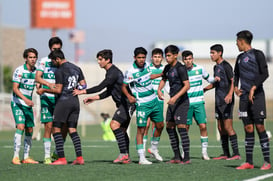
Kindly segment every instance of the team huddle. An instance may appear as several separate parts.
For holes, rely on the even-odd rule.
[[[266,113],[265,97],[263,83],[269,75],[266,61],[263,52],[251,47],[253,36],[248,30],[237,32],[237,46],[241,54],[237,57],[234,72],[232,67],[223,57],[223,46],[219,44],[211,45],[210,50],[211,61],[215,62],[213,77],[203,67],[194,63],[193,53],[187,49],[181,53],[183,63],[178,61],[179,49],[176,45],[168,45],[164,50],[157,48],[152,50],[151,65],[146,64],[147,50],[141,46],[134,49],[134,61],[131,67],[123,74],[121,70],[112,63],[113,55],[112,51],[108,49],[99,51],[96,56],[99,66],[106,70],[105,79],[98,85],[88,88],[83,74],[80,68],[66,60],[62,49],[62,42],[60,38],[54,37],[49,40],[50,55],[37,62],[38,52],[33,48],[26,49],[23,54],[25,64],[17,68],[13,75],[13,95],[11,106],[16,125],[16,131],[14,137],[14,155],[12,161],[13,165],[24,163],[35,164],[40,163],[29,157],[34,124],[32,96],[35,86],[40,97],[41,103],[41,120],[45,128],[43,139],[45,156],[43,164],[58,165],[67,165],[64,149],[64,143],[68,132],[73,143],[76,155],[76,159],[71,164],[76,165],[84,165],[84,160],[82,154],[81,141],[77,131],[77,127],[80,109],[78,95],[100,93],[84,99],[84,103],[88,104],[111,96],[116,105],[116,109],[110,125],[116,139],[119,150],[119,156],[112,162],[126,164],[131,163],[129,149],[130,141],[127,131],[132,115],[136,112],[137,131],[136,136],[136,148],[139,158],[139,164],[147,165],[153,163],[146,158],[146,150],[147,134],[151,121],[153,129],[151,140],[151,147],[147,149],[149,154],[159,161],[163,161],[158,148],[160,137],[164,127],[163,107],[164,103],[164,94],[168,93],[170,97],[166,114],[165,123],[174,157],[166,162],[170,164],[190,164],[190,140],[188,134],[193,117],[200,129],[201,151],[203,160],[210,160],[207,150],[208,144],[207,122],[204,99],[204,93],[209,90],[215,88],[215,116],[221,138],[221,143],[223,154],[212,159],[237,160],[241,159],[238,147],[237,135],[232,125],[233,120],[234,92],[240,98],[239,107],[239,116],[243,123],[245,131],[245,142],[246,162],[235,168],[239,170],[254,168],[253,159],[253,152],[255,140],[254,135],[254,129],[256,128],[259,138],[264,160],[261,170],[267,170],[271,168],[270,158],[269,141],[264,124]],[[23,160],[19,156],[22,136],[25,131]],[[51,135],[53,135],[55,146],[55,151],[51,155]],[[210,84],[203,88],[202,79],[206,80]],[[165,55],[167,66],[161,65]],[[228,149],[231,144],[232,154]],[[182,147],[180,151],[180,143]]]

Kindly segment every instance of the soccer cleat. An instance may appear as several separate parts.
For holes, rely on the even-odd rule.
[[[163,161],[163,158],[159,155],[158,151],[159,152],[158,150],[154,150],[149,148],[148,151],[151,155],[153,157],[157,160],[159,161]]]
[[[202,158],[204,160],[210,160],[210,158],[207,153],[203,153]]]
[[[78,157],[77,156],[76,161],[75,159],[71,165],[84,165],[84,160],[82,156]]]
[[[177,164],[181,162],[181,159],[177,158],[172,158],[171,160],[166,162],[167,163],[173,164]]]
[[[183,160],[179,163],[185,165],[186,164],[190,164],[191,162],[188,158],[188,160],[185,159]]]
[[[153,163],[149,161],[145,158],[146,159],[143,159],[139,160],[139,164],[142,165],[149,165]]]
[[[271,168],[271,164],[267,162],[266,161],[260,169],[261,170],[269,170]]]
[[[131,160],[128,156],[128,159],[123,161],[122,163],[124,164],[128,164],[131,163]]]
[[[214,157],[213,160],[224,160],[228,159],[228,156],[224,155],[220,155],[219,157]]]
[[[19,157],[15,157],[12,159],[12,163],[16,165],[21,165],[21,163]]]
[[[47,157],[49,158],[45,158],[43,163],[46,164],[51,164],[52,163],[51,158]]]
[[[65,158],[59,158],[59,159],[50,164],[51,165],[67,165],[67,162]]]
[[[123,161],[125,161],[129,159],[129,158],[128,154],[119,154],[118,158],[113,161],[113,163],[123,163]]]
[[[59,158],[57,153],[54,152],[56,151],[54,151],[51,156],[52,159],[54,160],[58,160],[58,158]]]
[[[231,157],[226,159],[227,160],[240,160],[241,158],[241,156],[239,155],[232,155]]]
[[[240,166],[235,168],[238,170],[252,169],[254,168],[254,165],[247,162],[245,163],[244,163]]]
[[[27,158],[23,160],[22,159],[22,163],[29,164],[38,164],[39,162],[32,159],[32,158],[29,157]]]

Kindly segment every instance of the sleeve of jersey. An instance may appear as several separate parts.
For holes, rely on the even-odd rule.
[[[105,76],[107,77],[98,85],[88,89],[86,89],[86,93],[89,94],[95,93],[100,91],[107,87],[108,86],[115,82],[115,80],[114,82],[115,77],[113,74],[112,76],[108,75],[109,76]]]
[[[167,65],[167,66],[164,67],[162,77],[163,80],[167,80],[167,72],[168,72],[170,68],[171,67]]]
[[[233,72],[232,68],[230,64],[226,63],[225,65],[224,63],[224,67],[228,80],[231,80],[234,76],[233,77]]]
[[[45,63],[42,58],[38,63],[37,67],[37,71],[45,72],[44,71],[45,67]]]
[[[81,81],[85,79],[84,75],[81,69],[79,68],[80,73],[79,77],[79,81]]]
[[[131,84],[129,83],[133,82],[133,76],[128,69],[125,73],[123,81],[124,84]]]
[[[214,77],[209,75],[209,74],[202,66],[202,74],[203,78],[209,82],[209,83],[213,84],[215,81],[214,82]]]
[[[110,96],[111,95],[109,91],[107,90],[105,91],[100,94],[99,95],[100,99],[104,99]]]
[[[182,82],[188,80],[188,74],[186,68],[184,66],[180,66],[178,69],[178,72],[180,79]]]
[[[239,74],[238,63],[239,57],[237,57],[237,58],[234,69],[234,86],[237,87],[238,87],[239,81]]]
[[[20,83],[20,82],[22,78],[22,73],[18,67],[14,72],[13,75],[12,82]]]
[[[55,73],[55,83],[58,84],[63,84],[63,77],[61,71],[57,70]]]
[[[255,79],[255,86],[258,87],[267,79],[269,75],[268,70],[268,68],[264,54],[260,51],[257,51],[256,55],[256,59],[259,67],[259,71],[260,73],[257,77],[257,79]]]

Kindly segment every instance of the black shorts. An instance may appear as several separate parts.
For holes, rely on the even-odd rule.
[[[234,102],[233,102],[229,104],[217,105],[215,107],[215,117],[218,121],[219,120],[233,119],[233,114]]]
[[[189,99],[184,100],[176,102],[174,105],[169,105],[167,111],[166,118],[166,122],[175,122],[176,125],[181,124],[186,124],[187,122],[187,117],[189,106]]]
[[[75,128],[77,127],[80,110],[79,101],[78,99],[71,99],[67,100],[58,100],[56,106],[54,110],[53,117],[53,127],[56,127],[61,128],[64,123],[66,123],[68,128]]]
[[[242,119],[245,125],[250,124],[263,124],[263,121],[266,117],[266,105],[264,92],[260,92],[256,94],[255,95],[255,96],[253,104],[251,103],[246,99],[240,99],[239,108],[239,118]],[[248,96],[249,95],[245,96],[248,97]]]
[[[115,112],[113,117],[112,120],[114,120],[120,123],[122,128],[126,128],[127,129],[129,125],[131,118],[131,117],[134,112],[136,108],[137,107],[133,104],[125,103],[123,104],[121,104]]]

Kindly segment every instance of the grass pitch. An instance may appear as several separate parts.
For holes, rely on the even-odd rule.
[[[238,135],[239,148],[243,160],[235,160],[231,161],[221,160],[213,160],[205,161],[201,159],[200,133],[196,125],[192,125],[190,132],[190,139],[191,143],[190,152],[192,163],[188,165],[172,164],[167,164],[164,162],[157,162],[152,158],[147,157],[154,163],[151,165],[139,165],[134,141],[136,128],[133,123],[131,127],[131,134],[130,153],[133,163],[129,164],[113,164],[112,162],[118,155],[118,148],[116,142],[104,142],[101,138],[102,132],[99,125],[94,125],[86,127],[86,136],[81,138],[82,142],[83,156],[85,160],[85,165],[71,165],[59,166],[43,165],[43,160],[44,154],[42,141],[33,141],[33,146],[30,154],[34,159],[39,161],[41,164],[31,165],[24,164],[20,165],[15,165],[11,164],[13,153],[13,139],[14,131],[4,131],[0,132],[0,177],[1,181],[10,180],[25,180],[29,181],[46,180],[54,181],[59,180],[138,180],[173,180],[177,179],[184,180],[196,180],[200,181],[205,180],[215,181],[236,180],[245,180],[260,176],[270,176],[272,169],[268,171],[261,171],[259,168],[263,165],[263,160],[257,134],[256,135],[256,141],[254,153],[254,162],[255,168],[252,170],[236,170],[235,168],[245,161],[244,140],[244,133],[241,121],[234,121],[234,127]],[[209,139],[209,144],[208,153],[210,157],[215,157],[221,154],[220,142],[216,140],[214,123],[208,123]],[[164,129],[161,139],[159,149],[160,153],[166,162],[173,156],[166,131]],[[75,158],[74,147],[69,137],[65,144],[65,152],[68,162],[71,163]],[[272,122],[266,121],[268,131],[273,126]],[[273,177],[271,177],[264,180],[272,180]],[[23,154],[23,146],[20,153]],[[55,147],[53,142],[52,149]],[[78,131],[81,132],[81,127]]]

